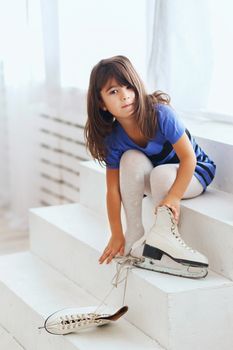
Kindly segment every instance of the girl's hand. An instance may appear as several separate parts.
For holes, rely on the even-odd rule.
[[[161,206],[165,205],[169,207],[172,211],[174,216],[174,218],[177,224],[178,224],[180,212],[180,199],[175,196],[171,195],[168,194],[160,203],[159,206]]]
[[[106,262],[107,264],[111,262],[111,261],[115,256],[118,252],[121,256],[122,255],[124,254],[125,240],[124,235],[121,235],[117,236],[112,236],[110,239],[108,244],[104,250],[103,253],[99,259],[99,263],[101,264],[106,260],[107,260]]]

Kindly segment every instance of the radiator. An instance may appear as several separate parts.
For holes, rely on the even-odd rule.
[[[87,152],[84,141],[84,126],[73,121],[68,120],[67,117],[56,116],[48,113],[41,113],[39,116],[39,122],[37,127],[38,131],[38,137],[39,155],[37,172],[38,174],[39,187],[38,194],[38,202],[43,206],[55,205],[68,203],[79,202],[79,163],[82,161],[91,159]]]

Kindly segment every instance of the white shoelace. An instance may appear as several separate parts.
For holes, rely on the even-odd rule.
[[[129,256],[120,256],[114,259],[116,262],[116,272],[111,281],[112,286],[110,290],[101,302],[93,312],[88,314],[72,315],[67,315],[60,317],[61,321],[62,329],[69,329],[83,326],[93,324],[93,323],[97,324],[103,322],[102,320],[98,320],[99,317],[110,316],[107,314],[96,314],[99,309],[105,302],[112,292],[115,287],[116,289],[120,283],[125,282],[122,302],[122,306],[124,306],[126,294],[128,276],[129,270],[133,268],[133,263],[139,260],[138,258],[134,258]],[[125,276],[121,279],[123,272],[125,272]]]
[[[172,212],[168,207],[167,209],[168,213],[169,213],[172,225],[171,228],[172,233],[178,241],[185,249],[189,250],[193,253],[196,253],[196,251],[192,248],[187,245],[181,237],[178,231],[177,227],[177,223],[176,223]]]
[[[97,324],[102,322],[102,320],[98,320],[99,317],[107,316],[108,315],[101,314],[101,315],[94,313],[90,313],[86,314],[68,315],[61,316],[60,319],[60,326],[61,324],[63,330],[66,329],[75,329],[76,327],[80,327],[92,324]]]
[[[94,312],[95,314],[99,308],[104,304],[107,299],[111,294],[114,288],[117,288],[120,283],[125,282],[124,287],[122,302],[122,306],[124,306],[126,294],[127,285],[128,277],[129,269],[130,271],[133,267],[134,263],[139,261],[140,259],[139,258],[135,258],[128,255],[129,256],[123,256],[115,257],[114,259],[116,262],[116,272],[111,281],[112,287],[98,306]],[[120,279],[121,275],[122,277],[123,272],[125,272],[125,276],[124,277]]]
[[[128,276],[129,270],[133,268],[134,262],[141,260],[130,256],[120,256],[113,259],[116,261],[116,272],[111,281],[112,286],[110,290],[101,302],[94,311],[89,313],[75,314],[68,314],[60,316],[60,320],[49,324],[49,327],[55,327],[60,326],[63,330],[68,329],[75,329],[76,327],[80,327],[88,325],[95,324],[104,323],[104,321],[100,318],[109,316],[109,314],[103,313],[98,314],[97,312],[100,308],[105,302],[112,292],[115,287],[116,289],[120,283],[125,282],[124,287],[122,303],[122,306],[124,306],[126,294]],[[125,272],[125,276],[121,279],[123,272]],[[44,327],[38,327],[38,329],[46,328]]]

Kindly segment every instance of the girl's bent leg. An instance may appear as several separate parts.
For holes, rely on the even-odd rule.
[[[120,187],[122,202],[124,208],[126,219],[126,227],[125,238],[126,242],[125,247],[125,255],[127,255],[132,247],[133,243],[143,236],[144,232],[142,221],[142,201],[144,193],[150,193],[150,184],[149,179],[151,171],[153,168],[153,166],[149,159],[141,152],[136,150],[129,150],[124,153],[121,158],[120,165]]]
[[[178,168],[180,164],[165,164],[155,167],[152,171],[150,177],[150,182],[151,192],[153,200],[156,208],[168,193],[176,178]],[[199,195],[203,192],[203,187],[197,178],[193,174],[193,176],[182,198],[182,199],[186,199],[195,197]]]
[[[153,201],[155,208],[157,208],[162,200],[163,200],[168,193],[176,178],[177,172],[179,165],[177,164],[167,164],[165,165],[161,165],[154,168],[151,172],[150,177],[150,181],[151,193]],[[193,176],[184,194],[183,199],[195,197],[199,195],[203,192],[203,188],[201,184],[195,176]],[[139,245],[136,249],[134,249],[133,255],[138,257],[142,256],[144,247],[143,245]]]

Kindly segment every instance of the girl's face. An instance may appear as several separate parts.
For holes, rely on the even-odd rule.
[[[122,86],[113,78],[111,78],[102,89],[100,93],[102,100],[101,108],[106,111],[109,111],[115,118],[120,120],[132,116],[134,111],[135,93],[131,86]]]

